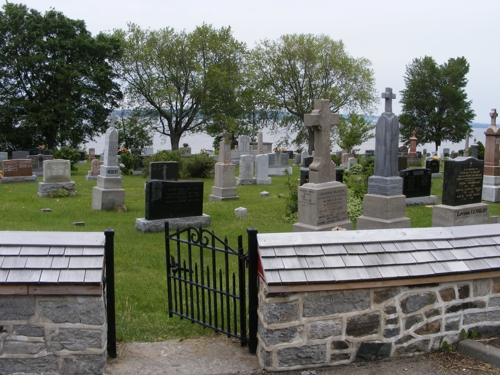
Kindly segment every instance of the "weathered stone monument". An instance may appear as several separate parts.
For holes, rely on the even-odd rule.
[[[236,180],[236,185],[249,185],[257,183],[253,176],[254,170],[254,157],[251,155],[243,155],[240,157],[239,170],[239,176]]]
[[[214,165],[215,173],[214,184],[212,188],[212,194],[209,195],[209,202],[218,202],[228,200],[234,200],[239,199],[235,185],[234,178],[235,165],[231,161],[231,144],[226,133],[220,143],[219,154],[219,161]]]
[[[418,156],[417,149],[416,151],[417,143],[418,139],[417,139],[415,130],[413,130],[412,135],[410,138],[410,148],[408,154],[408,165],[411,166],[420,166],[420,159]]]
[[[311,114],[305,114],[304,119],[305,126],[312,127],[314,131],[315,149],[314,158],[309,167],[309,182],[299,187],[298,192],[298,222],[293,225],[293,232],[314,231],[326,231],[336,227],[341,227],[347,229],[352,229],[352,222],[347,219],[347,186],[335,180],[336,175],[335,166],[330,157],[330,136],[331,126],[339,124],[339,114],[330,112],[329,100],[317,99],[314,103],[314,109]]]
[[[95,160],[95,148],[89,148],[89,159],[93,160],[94,158]]]
[[[103,162],[99,160],[94,158],[91,162],[91,168],[86,177],[86,180],[97,180],[97,177],[100,173],[100,166],[103,165]]]
[[[146,184],[145,213],[145,218],[140,218],[136,219],[136,229],[144,233],[149,232],[159,232],[164,231],[164,221],[169,220],[169,229],[181,229],[189,226],[202,227],[210,225],[210,216],[203,214],[203,201],[204,185],[202,181],[184,181],[162,180],[149,180]]]
[[[70,160],[58,159],[44,161],[43,176],[43,182],[38,183],[38,196],[42,197],[46,197],[61,193],[63,191],[72,196],[76,196],[76,186],[75,182],[71,181],[71,165]]]
[[[458,157],[458,158],[446,160],[444,166],[443,191],[442,196],[442,204],[433,207],[432,226],[437,227],[460,226],[467,225],[486,224],[489,220],[489,205],[481,202],[482,196],[484,161],[476,159],[472,157]]]
[[[485,142],[484,167],[482,198],[483,200],[491,202],[500,202],[500,175],[499,156],[500,134],[499,128],[496,125],[496,119],[498,115],[496,109],[492,109],[490,113],[491,120],[491,124],[484,133],[486,137]]]
[[[100,173],[97,179],[97,186],[93,187],[92,204],[92,209],[99,210],[113,209],[124,204],[125,200],[125,190],[121,189],[121,176],[120,169],[117,165],[118,133],[114,126],[114,122],[117,116],[113,114],[111,118],[110,126],[107,130],[105,136],[105,144],[103,165],[100,166]]]
[[[272,153],[267,154],[269,159],[269,167],[268,174],[272,176],[282,176],[287,170],[289,174],[292,174],[292,169],[289,165],[289,157],[288,153],[280,152]]]
[[[37,182],[37,176],[33,174],[32,161],[29,159],[13,159],[11,160],[2,160],[2,166],[3,178],[0,179],[0,183],[21,182],[27,181],[32,182]]]
[[[357,218],[357,229],[382,229],[410,227],[410,219],[405,216],[406,208],[406,196],[402,194],[403,181],[398,172],[398,157],[399,123],[397,117],[392,111],[392,101],[396,96],[390,87],[380,96],[385,99],[385,111],[377,121],[375,137],[376,144],[375,149],[375,156],[374,175],[368,178],[368,194],[364,195],[363,210],[363,215]]]

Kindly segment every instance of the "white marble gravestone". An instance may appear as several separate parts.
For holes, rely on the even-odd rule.
[[[269,176],[269,156],[266,154],[260,154],[255,156],[255,171],[256,169],[255,176],[256,184],[258,185],[262,184],[267,185],[271,184],[271,179]]]
[[[209,195],[209,202],[218,202],[228,200],[235,200],[239,199],[235,185],[234,178],[235,164],[231,162],[231,144],[229,138],[226,142],[227,135],[226,134],[220,142],[219,155],[219,161],[214,165],[215,173],[214,184],[212,188],[212,194]]]
[[[105,145],[103,163],[100,167],[100,173],[97,179],[97,186],[93,187],[92,202],[92,209],[101,210],[112,209],[123,205],[125,201],[125,190],[121,189],[121,183],[122,179],[120,169],[117,165],[118,133],[114,126],[116,116],[112,114],[110,126],[107,130],[105,136]]]
[[[347,186],[335,180],[335,166],[330,157],[330,134],[331,126],[339,124],[339,115],[330,112],[329,100],[314,100],[314,109],[311,114],[306,114],[304,120],[305,126],[311,126],[314,130],[315,150],[313,162],[310,164],[309,183],[304,184],[298,188],[298,222],[293,225],[293,232],[312,231],[324,231],[331,230],[336,227],[341,227],[347,229],[352,229],[352,225],[347,216]]]
[[[392,111],[392,101],[397,96],[392,93],[392,88],[387,88],[381,97],[385,99],[385,111],[377,121],[375,137],[376,142],[375,155],[374,175],[368,178],[368,194],[364,195],[363,206],[363,215],[357,218],[357,224],[356,229],[379,229],[402,228],[410,227],[410,219],[405,216],[406,210],[406,196],[402,194],[403,181],[398,172],[398,159],[399,123],[397,117]]]
[[[76,195],[76,186],[75,182],[71,181],[71,164],[69,160],[61,159],[54,159],[52,160],[45,160],[43,167],[43,182],[38,183],[38,196],[43,197],[62,194],[65,190],[69,195],[74,196]]]
[[[256,182],[253,176],[254,168],[254,157],[251,155],[243,155],[240,157],[239,170],[239,176],[236,180],[236,185],[248,185],[255,184]]]

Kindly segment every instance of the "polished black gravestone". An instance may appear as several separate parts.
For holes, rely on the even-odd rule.
[[[406,169],[399,172],[400,177],[403,178],[403,190],[402,194],[409,198],[421,197],[430,196],[431,190],[431,185],[432,173],[430,169],[424,168],[416,168],[414,169]]]
[[[178,162],[172,161],[166,162],[151,162],[149,165],[149,180],[168,180],[177,181],[179,174],[179,166]]]
[[[425,167],[429,169],[431,169],[431,173],[440,173],[440,162],[441,161],[432,159],[430,160],[426,160],[426,164]]]
[[[484,161],[471,157],[460,157],[453,159],[449,159],[445,161],[444,170],[442,205],[456,206],[478,203],[481,203],[483,182]]]
[[[408,157],[406,156],[398,156],[398,171],[401,171],[407,169],[408,165]]]
[[[146,195],[145,216],[146,220],[153,220],[175,218],[195,216],[202,216],[203,204],[203,181],[177,181],[151,180],[146,183]]]
[[[314,157],[310,156],[304,158],[304,163],[303,163],[304,168],[309,168],[310,165],[313,161]]]

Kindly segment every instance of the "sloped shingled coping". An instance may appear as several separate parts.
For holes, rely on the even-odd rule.
[[[347,231],[258,234],[258,243],[261,271],[269,293],[312,291],[369,288],[406,285],[415,285],[442,282],[496,277],[500,276],[500,223],[470,226]]]
[[[21,294],[34,295],[48,294],[55,295],[61,294],[82,295],[102,295],[102,287],[104,264],[104,251],[105,237],[103,232],[43,232],[1,231],[0,236],[0,295],[17,295]]]

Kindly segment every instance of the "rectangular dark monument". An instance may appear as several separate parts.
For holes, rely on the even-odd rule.
[[[481,203],[483,181],[484,161],[470,157],[466,158],[461,157],[459,158],[445,160],[442,205],[456,206],[477,203]]]
[[[408,198],[430,196],[431,192],[431,187],[432,173],[430,169],[424,168],[416,168],[414,169],[408,169],[402,170],[398,173],[403,179],[403,194]]]
[[[151,180],[146,183],[146,193],[145,220],[153,220],[175,218],[197,216],[203,216],[203,181],[177,181]]]
[[[441,161],[432,159],[430,160],[426,160],[426,164],[425,167],[431,170],[431,173],[440,173],[440,162]]]
[[[174,161],[168,162],[151,162],[149,165],[149,176],[150,180],[168,180],[177,181],[179,174],[179,166],[178,162]]]

